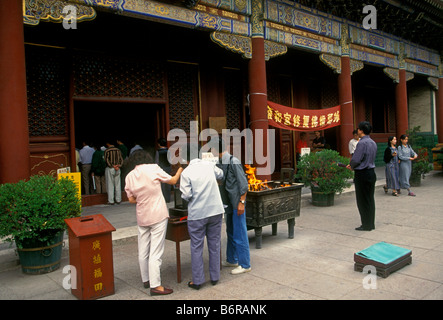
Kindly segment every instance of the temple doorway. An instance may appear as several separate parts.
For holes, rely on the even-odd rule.
[[[76,148],[81,149],[83,142],[87,142],[91,146],[98,148],[105,146],[106,142],[116,145],[116,140],[122,141],[128,149],[128,152],[137,144],[154,156],[157,145],[155,144],[159,138],[165,136],[166,132],[165,104],[125,102],[85,101],[80,101],[76,100],[74,103],[74,125]],[[91,190],[92,194],[88,195],[82,195],[82,205],[85,206],[104,204],[107,202],[107,194],[103,193],[99,194]],[[124,187],[124,174],[128,170],[122,170],[122,190]],[[125,192],[121,192],[123,201],[127,201]]]
[[[114,143],[117,139],[123,142],[129,150],[137,144],[141,145],[146,150],[153,152],[156,147],[156,142],[158,138],[162,137],[165,132],[164,105],[158,104],[115,102],[75,101],[74,106],[74,119],[76,147],[80,149],[84,140],[92,145],[97,146],[104,146],[106,142]]]

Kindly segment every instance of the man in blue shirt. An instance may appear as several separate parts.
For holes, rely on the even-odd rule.
[[[375,169],[375,159],[377,151],[377,144],[371,139],[369,135],[372,131],[372,127],[369,122],[363,121],[358,126],[358,135],[360,139],[357,145],[348,168],[354,170],[355,174],[355,180],[354,178],[357,206],[360,214],[362,226],[355,228],[359,231],[369,231],[375,229],[375,202],[374,195],[376,178]]]
[[[94,149],[87,144],[89,143],[83,142],[83,148],[79,151],[81,167],[81,177],[83,188],[84,193],[85,195],[89,195],[91,190],[91,174],[92,158],[95,151],[95,149]]]

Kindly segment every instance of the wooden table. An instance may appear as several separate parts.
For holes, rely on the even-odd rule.
[[[187,219],[180,221],[180,217],[171,216],[168,222],[166,237],[167,240],[174,241],[176,244],[176,253],[177,275],[177,282],[180,283],[181,281],[181,270],[180,247],[180,242],[185,241],[190,239],[187,226]]]

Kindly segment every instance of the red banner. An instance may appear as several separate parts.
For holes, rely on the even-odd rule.
[[[267,112],[268,124],[271,126],[287,130],[302,131],[310,131],[323,130],[340,125],[340,106],[324,109],[297,109],[284,106],[268,101]]]

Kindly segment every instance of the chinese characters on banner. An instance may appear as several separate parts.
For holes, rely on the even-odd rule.
[[[310,109],[297,109],[284,106],[268,101],[267,110],[268,125],[278,128],[297,131],[308,131],[323,130],[340,125],[340,106],[324,109],[318,109],[314,110]]]

